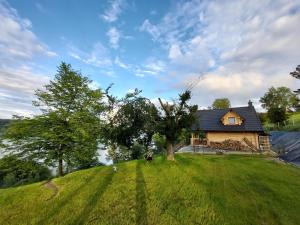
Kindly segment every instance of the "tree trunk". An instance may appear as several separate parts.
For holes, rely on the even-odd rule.
[[[58,170],[59,176],[63,176],[63,161],[61,157],[60,156],[59,161]]]
[[[166,140],[167,144],[167,160],[175,161],[174,160],[174,151],[172,142],[168,140]]]

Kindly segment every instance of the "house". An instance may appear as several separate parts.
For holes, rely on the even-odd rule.
[[[265,150],[270,150],[269,137],[264,131],[261,122],[257,115],[254,106],[250,100],[247,107],[240,107],[225,109],[197,110],[197,121],[192,127],[191,146],[199,145],[200,143],[199,133],[204,133],[206,140],[208,146],[212,142],[222,142],[229,139],[241,142],[243,145],[252,147],[256,149]]]

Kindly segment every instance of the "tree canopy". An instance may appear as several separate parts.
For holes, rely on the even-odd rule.
[[[296,110],[299,100],[296,94],[292,92],[289,88],[285,87],[280,87],[276,88],[272,86],[264,96],[260,98],[260,102],[262,103],[262,107],[266,109],[267,109],[267,114],[270,121],[277,124],[280,123],[280,124],[284,122],[288,117],[287,112],[290,111]]]
[[[231,106],[230,100],[227,98],[218,98],[220,99],[215,99],[212,105],[212,108],[215,109],[223,109],[230,108]]]
[[[141,91],[137,89],[132,93],[127,93],[124,98],[119,99],[116,97],[109,94],[108,89],[106,93],[108,100],[108,113],[105,126],[103,128],[103,139],[106,144],[110,146],[110,153],[116,160],[123,153],[129,155],[130,159],[136,159],[143,153],[141,148],[136,147],[140,144],[143,145],[147,148],[151,142],[153,134],[156,132],[156,121],[158,116],[158,112],[154,104],[148,99],[140,95]],[[119,150],[118,155],[116,152],[118,147],[122,146],[123,148]],[[139,148],[140,152],[137,151]]]
[[[173,147],[176,141],[180,135],[182,130],[184,128],[189,130],[195,121],[195,114],[198,108],[198,105],[189,105],[188,103],[191,98],[191,93],[189,90],[179,94],[179,99],[176,101],[171,102],[173,103],[164,102],[159,98],[161,108],[160,119],[158,125],[158,129],[160,134],[165,135],[166,139],[167,149],[167,156],[168,160],[174,160],[174,151]]]
[[[300,79],[300,65],[298,65],[295,70],[296,71],[291,72],[290,75],[291,75],[297,79]],[[300,94],[300,90],[299,88],[296,92],[295,90],[295,93]]]
[[[90,88],[91,81],[79,72],[72,69],[70,64],[61,63],[56,74],[54,79],[41,90],[36,91],[37,100],[33,104],[40,109],[42,113],[32,118],[27,118],[15,117],[4,134],[4,138],[10,141],[7,149],[24,157],[43,160],[46,164],[53,165],[58,165],[58,171],[59,175],[63,175],[64,170],[63,168],[64,162],[68,167],[85,166],[95,162],[97,147],[100,133],[101,119],[101,115],[104,110],[102,99],[103,95],[100,89],[94,90]]]
[[[297,95],[290,90],[290,89],[286,87],[282,87],[274,88],[276,87],[271,87],[265,94],[264,96],[260,98],[260,102],[262,103],[262,107],[268,110],[272,108],[282,108],[286,111],[292,111],[297,107],[298,101]]]

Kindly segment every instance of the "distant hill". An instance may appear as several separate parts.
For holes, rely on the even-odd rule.
[[[236,225],[255,224],[300,224],[300,169],[295,167],[278,162],[274,159],[256,155],[222,155],[176,154],[176,162],[170,162],[160,157],[149,163],[142,160],[117,164],[117,172],[113,171],[112,166],[103,166],[75,172],[47,183],[37,183],[20,187],[0,190],[0,224],[37,224],[41,225],[46,224],[137,224],[177,225],[186,224],[232,224]]]
[[[295,112],[290,114],[289,113],[289,117],[287,121],[286,121],[284,126],[279,126],[278,128],[277,124],[273,124],[266,121],[264,121],[263,125],[265,130],[268,131],[300,131],[300,112]],[[261,112],[261,118],[263,114]]]
[[[6,125],[7,126],[11,120],[7,119],[0,119],[0,134],[2,130],[3,132],[3,127],[4,129]]]

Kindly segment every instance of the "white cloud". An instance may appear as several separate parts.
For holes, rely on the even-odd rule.
[[[151,71],[150,73],[158,75],[159,74],[165,71],[166,67],[166,65],[164,61],[160,60],[158,60],[150,58],[150,59],[147,60],[147,62],[144,67],[149,71]]]
[[[118,66],[124,69],[129,69],[130,67],[130,65],[128,65],[121,61],[122,60],[118,57],[116,57],[114,63]]]
[[[150,58],[146,60],[146,63],[145,63],[140,66],[131,67],[131,69],[132,73],[136,75],[138,77],[153,76],[157,76],[165,72],[166,66],[164,61],[155,59],[156,58]]]
[[[145,77],[145,74],[141,72],[138,72],[138,71],[134,74],[138,77],[142,77],[141,78]]]
[[[201,105],[210,105],[214,97],[230,97],[234,105],[246,104],[249,98],[258,99],[271,86],[287,86],[295,90],[297,81],[288,75],[299,63],[300,41],[300,1],[282,0],[271,1],[267,0],[213,1],[201,1],[178,2],[156,25],[145,19],[139,30],[148,32],[155,42],[159,43],[168,53],[169,63],[168,61],[169,81],[173,80],[173,87],[181,88],[187,84],[187,80],[195,80],[201,74],[205,74],[199,84],[194,87],[194,101]]]
[[[39,12],[40,11],[41,13],[45,13],[46,11],[46,10],[42,4],[37,2],[36,4],[35,2],[35,6]]]
[[[142,78],[146,76],[157,76],[165,72],[166,68],[166,65],[164,61],[156,59],[157,58],[148,58],[145,62],[138,66],[130,64],[125,63],[118,57],[116,57],[114,61],[114,64],[128,71],[138,77]]]
[[[49,81],[49,77],[39,74],[35,74],[30,68],[26,67],[22,67],[18,69],[0,69],[0,118],[11,118],[12,115],[17,115],[30,116],[39,113],[39,110],[32,107],[32,100],[34,100],[34,91],[40,88]]]
[[[34,57],[44,56],[49,57],[57,55],[47,47],[32,31],[32,24],[30,20],[19,16],[18,12],[14,9],[5,1],[0,1],[0,118],[11,118],[12,115],[16,114],[26,116],[39,113],[39,110],[32,106],[32,101],[34,98],[34,90],[40,88],[49,81],[49,77],[37,72],[36,68],[37,66],[33,63]]]
[[[72,57],[80,61],[93,66],[98,67],[103,67],[110,66],[112,63],[110,57],[106,48],[99,42],[98,42],[93,45],[93,47],[90,52],[87,52],[83,51],[72,45],[68,45],[68,54]]]
[[[124,0],[112,0],[108,3],[110,4],[109,6],[101,16],[101,18],[108,22],[115,22],[118,18],[126,4],[126,1]]]
[[[49,79],[50,78],[43,75],[34,74],[30,68],[24,67],[23,68],[13,69],[1,69],[0,67],[0,86],[1,90],[12,91],[21,92],[24,94],[29,95],[33,94],[35,89],[46,83]]]
[[[135,91],[135,89],[128,89],[127,92],[129,94],[133,94]]]
[[[121,34],[117,28],[115,27],[111,27],[106,34],[109,38],[109,41],[112,48],[117,49],[119,46],[119,42],[121,35]]]
[[[17,59],[27,60],[32,58],[35,54],[39,54],[47,56],[54,56],[57,54],[52,51],[50,51],[46,45],[40,41],[37,37],[31,30],[32,26],[31,21],[25,18],[21,18],[18,14],[16,10],[12,8],[5,2],[0,1],[0,60],[8,62],[13,62]]]
[[[100,83],[96,81],[93,80],[90,84],[89,82],[89,88],[91,88],[93,90],[100,89],[101,87]]]
[[[179,46],[177,45],[179,44],[172,44],[169,51],[169,58],[173,60],[176,59],[180,58],[182,55],[182,53]]]
[[[141,31],[145,31],[152,35],[153,39],[156,40],[160,35],[160,31],[158,27],[150,23],[150,22],[147,18],[140,27],[139,30]]]
[[[150,13],[150,15],[157,15],[157,11],[155,10],[151,10]]]

